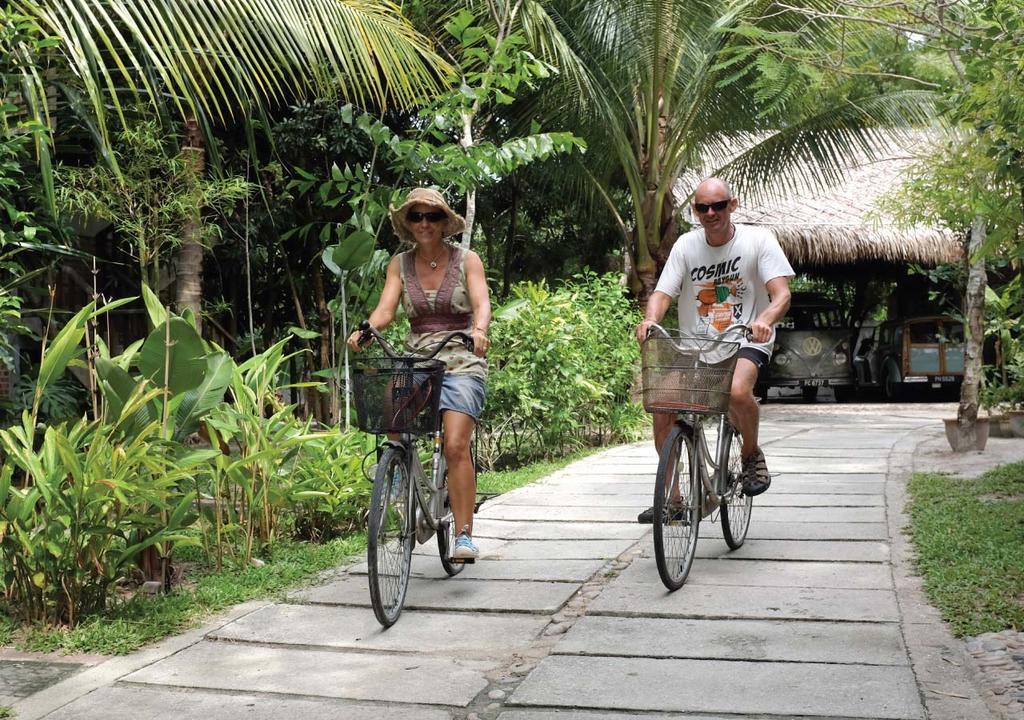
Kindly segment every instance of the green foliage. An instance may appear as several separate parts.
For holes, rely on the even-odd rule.
[[[136,258],[140,269],[141,283],[153,288],[161,287],[161,266],[166,262],[169,251],[180,245],[183,226],[195,219],[198,212],[221,212],[249,194],[250,186],[242,178],[206,179],[188,149],[180,150],[175,137],[166,135],[155,121],[141,121],[119,132],[113,153],[118,170],[114,170],[108,161],[89,167],[60,166],[56,173],[59,188],[58,205],[62,213],[76,214],[113,223],[128,252]],[[199,240],[207,245],[218,236],[219,227],[212,223],[200,223]]]
[[[509,303],[496,311],[492,332],[495,348],[499,349],[488,380],[488,400],[484,420],[485,436],[484,460],[489,464],[535,454],[552,455],[585,444],[594,436],[603,438],[606,431],[612,439],[632,438],[642,423],[642,413],[634,409],[627,393],[634,380],[639,350],[632,333],[639,316],[615,275],[599,276],[586,272],[554,289],[529,282],[514,287]]]
[[[4,589],[8,602],[24,620],[74,625],[82,614],[103,608],[109,585],[120,578],[142,549],[158,543],[184,539],[180,531],[191,522],[191,495],[179,489],[192,478],[192,468],[205,457],[203,452],[186,454],[161,438],[159,424],[154,421],[138,432],[125,436],[122,424],[155,395],[139,391],[130,398],[119,417],[110,422],[80,420],[47,428],[39,439],[30,413],[25,411],[20,425],[0,430],[0,448],[5,459],[0,475],[0,554]]]
[[[293,532],[297,537],[320,542],[351,532],[362,525],[372,488],[371,481],[363,474],[363,465],[367,455],[374,453],[377,439],[358,432],[344,432],[334,429],[305,442],[295,459],[295,471],[290,494],[294,499],[291,509]]]
[[[1024,464],[1018,463],[997,468],[974,480],[927,474],[914,475],[910,483],[910,530],[928,595],[958,636],[1024,628]]]

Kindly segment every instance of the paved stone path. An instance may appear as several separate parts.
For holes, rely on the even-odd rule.
[[[771,492],[756,500],[747,544],[729,553],[717,524],[702,523],[697,559],[683,589],[666,593],[655,568],[649,528],[634,524],[637,511],[649,505],[656,459],[650,443],[618,447],[583,460],[541,482],[486,503],[476,521],[483,559],[454,579],[445,579],[432,542],[417,549],[405,613],[395,627],[381,632],[369,608],[364,564],[340,570],[320,586],[296,592],[284,603],[249,603],[209,626],[127,657],[110,660],[17,703],[20,720],[215,718],[224,720],[292,717],[364,720],[622,720],[629,718],[708,720],[771,718],[971,719],[990,717],[966,673],[964,646],[950,638],[910,575],[905,541],[901,536],[902,483],[917,443],[942,431],[936,409],[907,407],[891,415],[832,405],[816,410],[768,406],[761,437],[774,478]]]

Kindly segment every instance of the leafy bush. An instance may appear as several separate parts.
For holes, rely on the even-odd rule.
[[[316,436],[303,444],[295,462],[295,470],[291,492],[293,533],[300,538],[320,542],[338,537],[359,527],[363,521],[372,488],[370,480],[363,474],[363,461],[366,454],[373,451],[377,439],[359,432],[346,433],[336,430]]]
[[[514,286],[510,302],[497,311],[492,333],[497,351],[492,359],[485,416],[482,454],[486,465],[537,455],[552,456],[597,440],[633,438],[643,423],[643,414],[629,401],[629,390],[634,380],[639,350],[632,331],[639,318],[616,275],[599,276],[590,272],[578,275],[554,289],[530,282]]]
[[[179,445],[161,440],[159,423],[150,423],[139,431],[125,435],[125,424],[160,391],[134,393],[114,423],[82,420],[45,429],[40,440],[29,412],[24,413],[22,425],[0,430],[0,449],[5,457],[0,476],[0,572],[8,605],[25,620],[74,625],[83,614],[103,609],[110,584],[119,579],[144,548],[184,538],[180,531],[194,520],[191,494],[180,489],[191,485],[193,467],[209,458],[209,451],[184,452]]]

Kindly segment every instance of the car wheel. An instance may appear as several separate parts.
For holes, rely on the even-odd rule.
[[[886,401],[893,402],[897,402],[903,399],[904,395],[904,389],[900,381],[899,372],[893,364],[887,364],[883,382],[883,395]]]
[[[856,396],[856,388],[853,386],[835,386],[833,390],[836,402],[839,403],[844,403],[851,402]]]

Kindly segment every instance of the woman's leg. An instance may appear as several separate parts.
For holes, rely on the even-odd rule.
[[[451,410],[443,410],[444,440],[444,453],[448,470],[448,482],[450,502],[454,517],[454,533],[457,534],[467,525],[471,536],[476,493],[476,481],[475,470],[470,450],[470,440],[477,421],[470,415]]]

